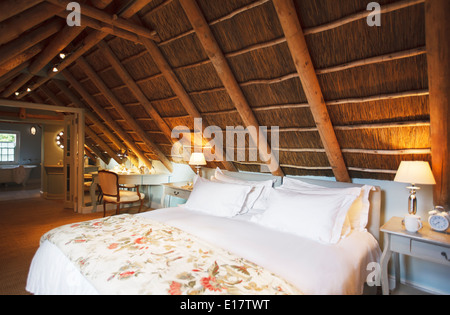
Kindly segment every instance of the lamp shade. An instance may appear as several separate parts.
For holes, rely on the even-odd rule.
[[[435,179],[432,172],[431,168],[428,162],[424,161],[403,161],[401,163],[394,180],[396,182],[408,183],[412,184],[435,185],[436,183]]]
[[[203,165],[207,165],[207,163],[205,157],[203,153],[192,153],[189,163],[190,165],[194,165],[198,166]]]

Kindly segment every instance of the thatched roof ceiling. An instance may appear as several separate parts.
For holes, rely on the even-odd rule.
[[[140,41],[144,36],[120,28],[106,27],[108,23],[95,20],[86,28],[82,17],[82,26],[70,28],[64,22],[69,11],[61,11],[64,0],[40,1],[25,1],[3,0],[0,4],[0,75],[0,92],[3,98],[67,106],[83,106],[91,113],[85,124],[115,153],[124,147],[131,149],[128,143],[114,127],[118,126],[148,158],[173,160],[171,140],[166,131],[181,125],[194,129],[194,117],[202,117],[206,125],[227,126],[247,126],[223,80],[223,76],[212,61],[179,0],[92,0],[82,2],[91,8],[99,8],[110,16],[117,14],[136,26],[144,26],[148,33],[145,38],[155,44],[169,68],[163,69],[149,48]],[[424,3],[420,1],[379,0],[382,9],[389,9],[381,17],[381,27],[370,27],[365,17],[347,20],[367,11],[368,0],[296,0],[295,6],[325,103],[347,169],[351,177],[391,179],[402,160],[430,160],[430,117],[425,36]],[[334,176],[329,158],[307,98],[276,10],[272,0],[196,0],[198,5],[246,100],[260,126],[280,126],[279,163],[284,174]],[[258,162],[232,162],[237,170],[260,171]],[[107,54],[109,48],[132,83],[127,80]],[[185,93],[183,97],[170,80],[171,72]],[[116,30],[116,36],[93,29],[95,21],[105,31]],[[91,68],[105,86],[101,87],[86,69]],[[121,143],[114,143],[107,131],[117,137]],[[58,56],[60,50],[68,55],[63,61]],[[116,106],[121,106],[129,116],[124,115]],[[209,165],[224,167],[222,163],[214,162]],[[136,86],[143,94],[136,96]],[[59,72],[51,72],[56,65]]]

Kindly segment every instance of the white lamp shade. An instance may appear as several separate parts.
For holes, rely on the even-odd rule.
[[[198,166],[203,165],[207,165],[207,163],[205,157],[203,153],[192,153],[189,163],[190,165],[194,165]]]
[[[432,172],[431,168],[428,162],[424,161],[403,161],[401,163],[394,180],[396,182],[408,183],[412,184],[435,185],[436,183],[435,179]]]

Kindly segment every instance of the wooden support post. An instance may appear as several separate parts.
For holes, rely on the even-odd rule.
[[[246,126],[247,127],[253,126],[257,132],[250,131],[250,136],[254,143],[258,144],[258,151],[262,158],[266,161],[272,174],[276,176],[282,176],[284,175],[277,159],[273,153],[266,139],[260,134],[258,122],[239,85],[227,61],[214,36],[201,10],[195,0],[179,0],[186,15],[190,21],[205,51],[216,70],[225,88],[228,93]]]
[[[292,0],[274,0],[273,2],[286,38],[293,59],[305,93],[307,98],[330,164],[332,168],[337,181],[346,182],[351,181],[336,135],[333,128],[322,92],[315,71],[298,17],[295,6]]]
[[[425,27],[428,66],[429,90],[431,133],[432,166],[434,175],[437,183],[434,190],[434,204],[446,207],[450,211],[450,128],[449,124],[450,118],[450,41],[450,19],[449,15],[450,9],[450,1],[446,0],[427,0],[425,3]]]

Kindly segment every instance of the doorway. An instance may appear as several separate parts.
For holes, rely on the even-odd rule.
[[[60,142],[65,144],[58,147],[61,155],[56,159],[58,160],[53,166],[45,162],[45,153],[42,148],[40,165],[42,185],[41,184],[41,192],[44,185],[44,181],[48,180],[49,170],[52,175],[62,175],[63,181],[58,187],[62,192],[64,207],[72,209],[76,212],[81,213],[84,202],[83,186],[84,178],[84,109],[53,106],[41,104],[4,100],[0,100],[0,120],[6,119],[11,122],[18,122],[42,126],[43,133],[40,144],[44,143],[44,138],[49,136],[51,140],[45,138],[45,143],[54,141],[53,145],[57,146],[58,139],[57,138],[60,132],[64,133],[64,139]],[[54,135],[45,135],[46,125],[52,126],[47,129],[56,134]]]

